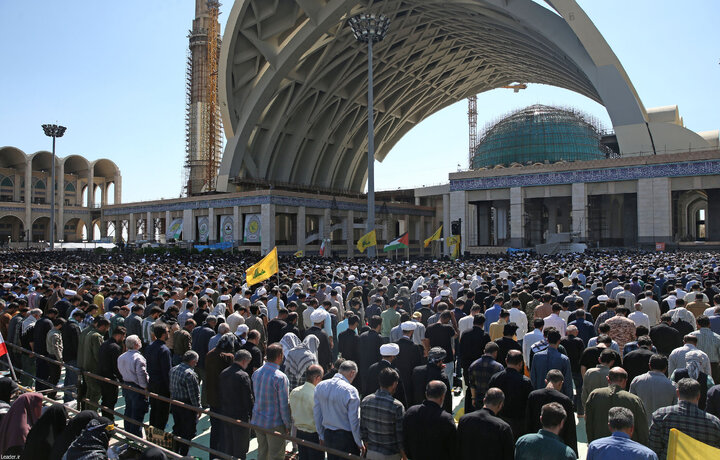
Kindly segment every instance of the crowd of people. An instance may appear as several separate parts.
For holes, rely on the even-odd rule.
[[[0,455],[18,454],[29,459],[79,458],[82,451],[107,449],[120,390],[125,400],[123,430],[141,437],[153,428],[191,441],[197,434],[198,408],[245,422],[239,425],[210,416],[210,448],[244,460],[255,436],[258,459],[284,459],[289,448],[300,460],[325,458],[324,451],[290,443],[277,433],[371,459],[576,459],[578,451],[576,419],[584,419],[589,459],[666,459],[670,429],[675,428],[701,442],[720,448],[720,255],[715,253],[590,252],[578,255],[486,257],[455,261],[422,259],[409,261],[288,258],[281,261],[279,273],[260,284],[247,286],[243,271],[257,260],[252,255],[145,257],[132,254],[0,253],[0,332],[10,346],[11,359],[22,372],[19,376],[21,392],[11,379],[0,380]],[[182,403],[177,405],[145,395],[146,390]],[[452,393],[465,398],[453,414]],[[186,456],[189,445],[177,442],[176,452]],[[64,403],[44,405],[41,394]],[[69,417],[65,405],[85,410]],[[66,364],[61,385],[61,366],[38,355]]]

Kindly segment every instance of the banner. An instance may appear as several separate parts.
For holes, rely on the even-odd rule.
[[[304,256],[304,252],[303,250],[299,250],[295,252],[294,255],[297,258],[302,258]]]
[[[438,240],[441,238],[443,226],[441,225],[432,236],[425,240],[424,241],[424,247],[427,248],[430,244],[433,241]]]
[[[262,282],[278,272],[278,262],[277,249],[275,246],[270,253],[257,263],[246,270],[246,284],[249,286]]]
[[[220,242],[234,242],[234,220],[233,216],[229,215],[223,215],[220,219]]]
[[[245,224],[243,238],[243,243],[257,243],[261,242],[261,214],[249,214],[245,216]]]
[[[674,428],[670,429],[667,453],[667,460],[690,460],[720,458],[720,450],[704,443],[696,440],[690,436]]]
[[[368,247],[377,246],[376,235],[376,230],[372,230],[360,238],[357,243],[357,248],[361,253],[365,251]]]
[[[209,218],[204,216],[202,217],[198,217],[198,241],[201,243],[207,243],[209,238],[210,229],[209,228]]]
[[[231,249],[233,246],[233,242],[229,241],[231,242],[223,242],[214,244],[206,245],[194,245],[194,248],[198,249],[200,251],[207,250],[205,249],[214,250],[220,249],[222,250]]]
[[[172,220],[169,226],[168,226],[166,235],[167,239],[172,239],[179,240],[181,236],[183,229],[183,218],[177,218]]]

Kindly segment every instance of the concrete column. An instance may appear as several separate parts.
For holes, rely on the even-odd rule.
[[[131,213],[129,214],[128,223],[128,242],[135,242],[137,239],[137,224],[135,214]]]
[[[706,240],[715,242],[720,241],[720,189],[707,189],[708,202],[707,211],[705,218],[706,232]]]
[[[100,200],[101,206],[106,206],[107,204],[107,189],[108,185],[106,180],[103,178],[102,182],[100,183],[101,201]]]
[[[166,211],[165,214],[165,227],[164,225],[165,240],[167,243],[167,233],[170,226],[172,220],[171,213],[170,211]],[[116,185],[116,191],[117,189],[117,183]]]
[[[114,176],[114,204],[120,204],[121,202],[122,190],[122,177],[119,173]]]
[[[672,242],[672,207],[670,178],[661,178],[639,179],[637,186],[638,244],[653,245],[657,242]]]
[[[480,246],[486,246],[490,245],[490,231],[489,233],[490,225],[489,226],[490,218],[490,207],[488,203],[477,205],[477,222],[469,222],[468,225],[477,225],[477,233],[478,237],[477,244]]]
[[[87,188],[88,186],[87,197],[87,208],[94,208],[94,195],[93,191],[94,187],[94,171],[91,165],[88,170],[87,179],[88,183]]]
[[[147,212],[146,214],[145,239],[150,240],[154,240],[154,223],[151,212]]]
[[[100,238],[105,238],[109,235],[108,234],[109,221],[101,219],[99,223],[100,233]]]
[[[321,233],[320,232],[322,238],[329,240],[326,245],[325,257],[329,257],[333,250],[332,246],[331,237],[331,211],[328,207],[324,212],[322,219],[323,223],[324,222]]]
[[[408,238],[410,237],[411,219],[410,215],[405,214],[405,228],[401,230],[401,234],[407,232],[408,232]],[[409,260],[410,254],[410,249],[408,244],[408,248],[404,248],[404,257]]]
[[[261,204],[261,254],[265,255],[271,251],[275,245],[275,204]]]
[[[510,188],[510,237],[509,245],[515,247],[523,247],[524,245],[524,194],[521,187]]]
[[[416,239],[419,240],[419,251],[420,256],[424,256],[425,251],[424,244],[424,240],[427,236],[424,234],[425,228],[425,216],[420,216],[419,220],[416,223]]]
[[[212,244],[216,243],[218,239],[217,236],[217,228],[215,212],[214,208],[209,208],[208,211],[209,228],[209,232],[208,243]]]
[[[33,241],[32,236],[33,236],[32,231],[32,215],[31,211],[32,193],[32,177],[31,160],[28,160],[26,164],[25,173],[25,229],[31,230],[28,233],[28,237],[29,241]]]
[[[188,242],[195,242],[196,238],[195,229],[195,221],[192,209],[184,209],[183,212],[183,223],[182,240]]]
[[[20,174],[16,172],[13,176],[13,199],[16,203],[20,201],[21,191],[21,183],[22,179]]]
[[[233,206],[233,238],[236,246],[242,245],[242,237],[241,233],[243,228],[243,216],[238,206]]]
[[[297,249],[300,250],[305,251],[306,247],[305,243],[306,237],[306,210],[305,206],[299,206],[297,210],[296,218],[297,232],[296,231],[297,239]]]
[[[435,242],[430,243],[432,248],[432,254],[438,254],[445,255],[449,255],[449,248],[447,247],[445,242],[451,235],[450,198],[450,194],[443,194],[443,230],[442,232],[444,240],[439,243]],[[434,249],[438,247],[438,244],[440,249]],[[435,229],[432,230],[434,233]]]
[[[466,240],[468,236],[468,216],[466,204],[467,204],[465,191],[454,191],[450,193],[450,218],[451,222],[461,219],[461,246],[460,250],[461,254],[464,253],[467,244]],[[450,249],[445,242],[444,245],[449,254]]]
[[[348,231],[348,235],[346,239],[346,244],[347,248],[346,253],[346,257],[350,258],[354,257],[355,246],[354,233],[354,220],[355,218],[353,209],[348,211],[347,210]]]
[[[577,236],[582,240],[587,239],[587,222],[588,218],[587,213],[587,188],[585,183],[574,183],[572,186],[572,204],[571,209],[572,232],[579,235]]]

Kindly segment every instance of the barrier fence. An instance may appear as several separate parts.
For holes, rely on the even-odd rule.
[[[298,438],[287,434],[281,433],[211,411],[194,406],[154,393],[83,370],[43,355],[38,354],[14,344],[6,343],[9,348],[75,372],[80,376],[91,378],[104,383],[112,384],[124,389],[138,393],[146,397],[151,398],[192,411],[201,415],[206,415],[224,422],[271,436],[338,457],[351,460],[362,460],[362,457]],[[205,451],[214,457],[226,460],[234,460],[238,458],[231,455],[177,436],[170,432],[174,441]],[[105,406],[83,398],[83,402],[129,422],[148,428],[149,424],[129,418]],[[15,370],[51,388],[45,391],[65,391],[65,387],[59,387],[48,381],[41,379],[23,370],[16,367]],[[130,439],[151,446],[156,445],[123,430],[119,430]],[[173,458],[181,458],[175,453]],[[48,398],[46,398],[54,402],[58,402]]]

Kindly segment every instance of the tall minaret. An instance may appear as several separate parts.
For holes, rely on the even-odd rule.
[[[189,53],[187,65],[187,82],[186,95],[187,99],[186,118],[186,156],[183,186],[187,195],[193,195],[214,190],[222,143],[222,129],[217,101],[217,64],[220,42],[218,17],[220,4],[215,0],[196,0],[195,17],[189,35]]]

